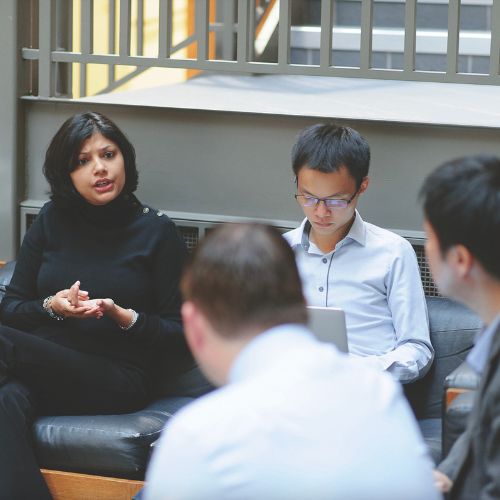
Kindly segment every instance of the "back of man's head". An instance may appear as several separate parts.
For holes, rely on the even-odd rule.
[[[305,167],[325,173],[333,173],[345,166],[355,180],[358,188],[361,184],[362,180],[368,175],[370,159],[370,149],[368,143],[364,137],[352,128],[333,124],[315,124],[301,131],[293,147],[291,155],[293,171],[296,177],[301,169]]]
[[[184,274],[181,284],[184,299],[192,302],[202,311],[213,327],[220,335],[230,337],[249,330],[261,330],[285,323],[307,323],[307,313],[301,287],[301,283],[292,250],[276,229],[260,224],[227,224],[214,229],[200,244],[195,251],[191,264]]]
[[[479,155],[460,158],[443,164],[434,171],[426,180],[420,191],[420,196],[423,202],[425,217],[432,227],[437,236],[442,255],[446,254],[447,250],[456,245],[462,245],[468,249],[481,264],[488,274],[500,281],[500,158],[487,155]]]

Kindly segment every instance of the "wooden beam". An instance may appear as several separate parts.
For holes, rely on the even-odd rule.
[[[130,500],[144,485],[144,481],[131,480],[59,471],[54,470],[40,469],[43,475],[54,500]]]

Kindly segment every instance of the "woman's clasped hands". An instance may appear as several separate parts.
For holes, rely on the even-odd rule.
[[[114,308],[114,302],[111,298],[101,299],[90,299],[88,292],[80,289],[80,281],[76,281],[69,289],[62,290],[56,293],[52,298],[50,304],[51,309],[59,316],[66,318],[71,318],[84,319],[93,318],[100,319],[109,311]]]

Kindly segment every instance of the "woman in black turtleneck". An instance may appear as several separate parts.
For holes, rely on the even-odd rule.
[[[31,446],[30,427],[36,414],[97,414],[135,411],[146,405],[151,398],[153,381],[159,368],[174,375],[187,370],[193,362],[183,337],[178,283],[186,251],[173,223],[167,216],[140,203],[134,195],[138,180],[134,148],[115,124],[101,114],[92,112],[73,116],[64,123],[52,140],[46,153],[44,173],[51,187],[51,201],[46,204],[24,238],[13,277],[1,305],[0,354],[0,496],[11,499],[50,498]]]

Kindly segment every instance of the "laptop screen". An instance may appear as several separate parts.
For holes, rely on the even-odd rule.
[[[345,312],[341,309],[324,307],[308,306],[309,322],[309,327],[317,339],[324,342],[333,343],[341,352],[348,352],[348,344],[345,317]]]

